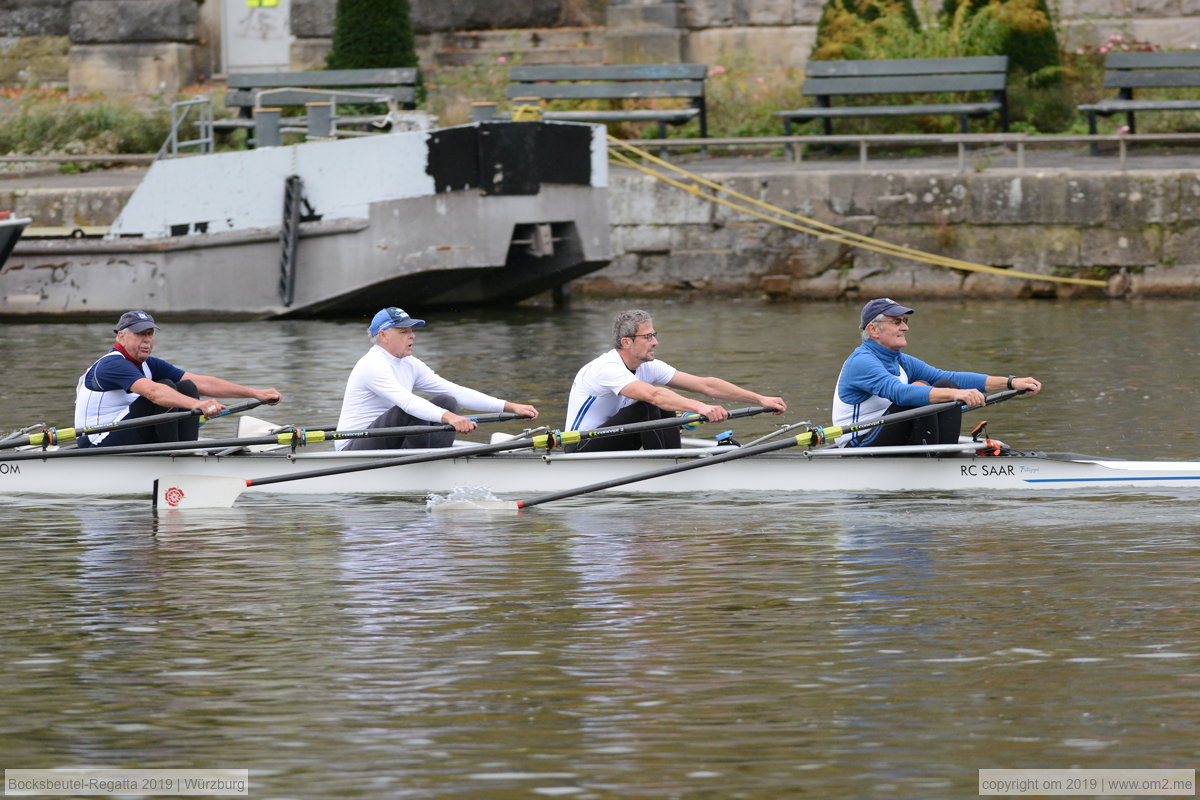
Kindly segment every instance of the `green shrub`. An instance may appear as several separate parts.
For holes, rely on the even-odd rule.
[[[410,17],[409,0],[337,0],[334,36],[331,50],[326,61],[328,69],[349,69],[411,67],[418,65]]]
[[[1009,79],[1010,118],[1020,130],[1062,130],[1073,124],[1074,105],[1061,87],[1064,72],[1059,60],[1056,40],[1044,0],[943,0],[943,14],[928,14],[928,24],[914,27],[905,9],[889,0],[855,0],[857,13],[852,14],[832,1],[825,9],[830,18],[813,57],[825,59],[887,59],[964,57],[1008,54],[1014,66],[1019,58],[1024,67],[1015,70],[1020,77]],[[851,120],[839,121],[839,129],[846,133],[911,131],[915,128],[928,133],[955,132],[957,121],[945,115],[922,118]],[[912,102],[908,97],[894,95],[853,101],[868,104]],[[951,102],[961,98],[947,95],[931,102]],[[810,122],[806,129],[816,132],[815,124]]]
[[[782,135],[782,125],[772,112],[802,106],[802,70],[760,68],[750,54],[723,52],[718,64],[710,65],[706,86],[706,101],[709,135],[713,137],[745,137]],[[699,136],[698,121],[679,128],[679,136]]]

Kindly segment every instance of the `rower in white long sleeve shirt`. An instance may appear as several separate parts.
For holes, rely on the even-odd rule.
[[[414,328],[426,326],[425,320],[412,318],[398,307],[381,309],[373,318],[369,327],[373,347],[357,361],[348,378],[338,425],[338,431],[443,423],[452,425],[455,430],[429,434],[338,441],[337,449],[385,449],[439,447],[451,446],[456,433],[467,433],[475,429],[476,421],[457,413],[460,407],[489,412],[505,411],[536,419],[539,413],[533,405],[510,402],[455,383],[442,377],[412,354],[415,340]],[[429,400],[417,393],[432,395]]]

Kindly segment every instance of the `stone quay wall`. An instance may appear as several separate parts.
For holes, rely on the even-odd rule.
[[[1189,169],[1123,171],[1004,169],[965,173],[948,170],[891,169],[883,162],[873,171],[794,169],[779,164],[723,169],[718,161],[701,167],[705,176],[744,194],[828,224],[939,255],[1038,274],[1110,279],[1110,294],[1152,297],[1200,297],[1200,171]],[[781,299],[852,299],[865,295],[900,295],[913,298],[1101,296],[1104,290],[951,270],[853,248],[754,219],[624,168],[610,172],[610,209],[614,258],[608,267],[572,283],[577,294],[638,297],[704,295],[768,296]],[[31,178],[20,188],[0,188],[0,207],[33,218],[36,226],[110,225],[133,190],[134,179],[116,188],[95,174],[70,188],[39,187]]]
[[[704,175],[730,189],[824,223],[933,254],[1025,272],[1108,280],[1111,295],[1200,297],[1200,172],[1188,169],[1127,172],[1001,170],[972,173],[896,170],[881,166],[873,171],[801,171],[704,168]],[[610,210],[614,257],[609,267],[574,283],[580,293],[613,295],[760,294],[789,299],[841,299],[862,294],[957,298],[1101,295],[1105,290],[946,269],[851,247],[749,217],[630,170],[612,170]]]
[[[147,94],[173,95],[182,87],[220,73],[221,11],[246,10],[246,0],[0,0],[0,86],[67,83],[72,93]],[[603,40],[604,60],[610,63],[663,63],[687,61],[718,64],[731,53],[752,53],[759,64],[774,68],[801,68],[811,51],[823,0],[515,0],[411,0],[413,23],[419,39],[431,40],[454,30],[540,29],[587,24],[603,26],[590,37]],[[1050,0],[1063,46],[1101,43],[1110,34],[1121,34],[1173,49],[1200,47],[1200,3],[1195,0]],[[308,69],[321,64],[331,41],[336,0],[291,0],[291,69]]]

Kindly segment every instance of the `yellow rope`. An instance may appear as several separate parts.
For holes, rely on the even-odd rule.
[[[1100,280],[1043,275],[993,267],[929,253],[901,245],[894,244],[850,231],[797,214],[737,192],[696,174],[682,169],[624,141],[609,136],[609,156],[614,162],[640,171],[656,179],[694,195],[785,228],[871,251],[937,266],[966,271],[994,274],[1006,277],[1101,287],[1107,287],[1107,283]],[[688,179],[690,183],[679,181],[637,162],[613,146],[618,146],[659,167],[679,174]],[[736,203],[720,197],[720,193],[728,194],[743,204]],[[715,191],[717,195],[704,194],[700,187],[706,187]],[[748,206],[764,209],[767,213],[759,212]],[[786,219],[779,219],[769,213]]]

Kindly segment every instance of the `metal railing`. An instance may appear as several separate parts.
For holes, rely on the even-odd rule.
[[[191,100],[175,102],[170,107],[171,128],[167,139],[156,154],[155,159],[164,157],[169,153],[170,157],[178,157],[182,148],[197,147],[200,153],[214,153],[213,118],[212,101],[208,98],[196,98]],[[198,132],[196,139],[180,140],[180,133],[194,110],[196,114],[195,124]]]
[[[1200,133],[1062,135],[1053,134],[993,133],[960,134],[911,134],[811,135],[679,139],[681,138],[626,140],[633,145],[646,148],[688,149],[717,148],[787,148],[799,162],[805,145],[858,145],[860,168],[865,169],[869,162],[868,154],[871,146],[900,146],[913,145],[936,146],[955,146],[957,153],[959,170],[965,172],[969,146],[1014,146],[1018,169],[1025,169],[1026,147],[1065,146],[1084,144],[1113,143],[1117,145],[1120,169],[1127,169],[1128,149],[1131,144],[1200,144]],[[1096,157],[1098,161],[1104,158],[1102,154]]]

